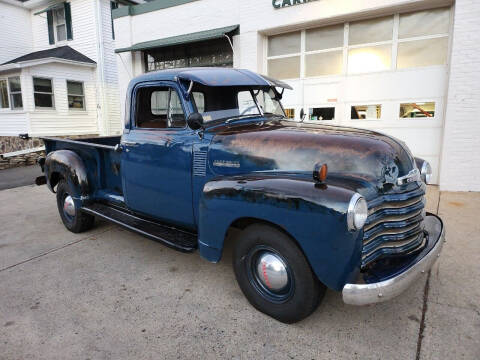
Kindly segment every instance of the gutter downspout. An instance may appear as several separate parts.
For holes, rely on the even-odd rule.
[[[97,60],[97,118],[100,135],[110,135],[110,129],[108,115],[108,105],[105,87],[105,63],[103,51],[103,46],[104,44],[103,37],[101,9],[101,0],[95,0],[95,20],[96,26]]]

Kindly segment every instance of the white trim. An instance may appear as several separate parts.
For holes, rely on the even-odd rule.
[[[23,68],[36,66],[51,63],[59,63],[69,65],[81,66],[86,67],[97,67],[96,63],[89,63],[71,60],[57,58],[55,57],[47,57],[49,58],[44,58],[37,60],[31,60],[18,62],[4,65],[0,65],[0,72],[6,71],[14,69],[19,69]]]

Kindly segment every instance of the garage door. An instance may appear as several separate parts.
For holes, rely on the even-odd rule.
[[[446,93],[448,49],[451,19],[451,8],[439,8],[376,18],[286,33],[269,37],[264,69],[270,76],[286,80],[294,87],[294,91],[286,93],[283,102],[290,116],[299,120],[300,109],[304,108],[307,121],[365,128],[381,131],[405,141],[415,155],[430,161],[434,170],[433,182],[438,181]]]

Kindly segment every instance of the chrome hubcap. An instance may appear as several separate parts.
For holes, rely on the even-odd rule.
[[[289,284],[289,279],[286,266],[282,259],[276,255],[270,252],[266,252],[258,258],[256,268],[257,276],[262,285],[271,291],[275,292],[279,292],[284,289]]]
[[[66,214],[72,217],[75,216],[75,205],[73,199],[70,195],[68,195],[65,197],[63,209],[65,213]]]

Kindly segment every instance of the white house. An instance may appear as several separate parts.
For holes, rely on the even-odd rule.
[[[18,134],[27,133],[31,136],[101,135],[118,134],[122,128],[120,114],[120,94],[118,90],[117,66],[114,51],[114,36],[111,10],[120,6],[138,3],[128,0],[71,0],[65,1],[53,0],[0,0],[0,153],[17,150],[25,145],[17,139]]]
[[[480,31],[480,2],[471,0],[259,0],[156,0],[151,2],[114,10],[120,93],[124,94],[131,77],[147,71],[182,66],[231,66],[248,69],[283,79],[293,86],[294,91],[285,92],[283,102],[290,116],[299,122],[301,108],[307,115],[305,121],[369,128],[390,134],[406,142],[415,155],[427,159],[434,169],[434,181],[445,190],[480,190],[480,122],[477,118],[480,111],[480,47],[477,38]]]

